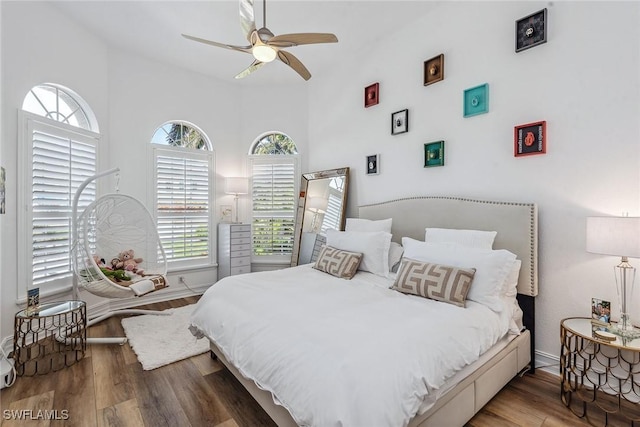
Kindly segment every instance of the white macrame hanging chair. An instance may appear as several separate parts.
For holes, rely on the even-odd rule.
[[[128,298],[140,296],[167,286],[166,274],[167,270],[166,256],[152,216],[146,207],[135,198],[118,192],[101,196],[86,207],[80,215],[76,214],[78,202],[85,187],[100,177],[119,172],[118,167],[90,177],[79,186],[73,201],[73,215],[74,221],[72,226],[74,277],[74,298],[80,300],[79,292],[81,288],[95,295],[108,298]],[[141,275],[124,270],[114,271],[96,264],[96,258],[103,258],[107,267],[111,265],[111,259],[118,256],[121,252],[130,249],[134,250],[135,258],[143,258],[138,267],[142,271]],[[155,311],[135,309],[110,310],[105,314],[92,318],[89,312],[87,327],[113,316],[121,314],[151,314],[166,315],[161,311]],[[127,338],[90,338],[86,342],[95,343],[125,343]]]

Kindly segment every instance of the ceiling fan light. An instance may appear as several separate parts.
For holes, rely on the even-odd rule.
[[[267,45],[258,45],[253,47],[252,53],[256,60],[263,62],[270,62],[275,59],[277,54],[275,49]]]

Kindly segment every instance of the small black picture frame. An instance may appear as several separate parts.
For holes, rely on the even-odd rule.
[[[376,155],[370,155],[366,157],[366,174],[369,175],[375,175],[379,174],[380,161],[379,154],[374,154]]]
[[[392,113],[391,118],[391,134],[395,135],[408,132],[409,128],[408,117],[408,109],[405,109]]]
[[[519,52],[547,42],[547,9],[545,8],[537,12],[531,14],[516,21],[515,51]]]

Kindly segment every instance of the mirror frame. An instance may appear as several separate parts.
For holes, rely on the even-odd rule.
[[[291,266],[293,267],[298,265],[304,216],[306,208],[307,197],[307,191],[310,181],[335,177],[344,176],[345,180],[344,185],[344,191],[342,197],[342,206],[340,224],[340,231],[344,231],[346,219],[347,198],[349,182],[349,167],[333,169],[302,174],[298,200],[295,227],[294,242],[291,261]]]

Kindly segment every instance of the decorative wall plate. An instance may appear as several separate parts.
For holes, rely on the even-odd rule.
[[[489,92],[487,83],[465,90],[464,94],[463,117],[469,117],[489,112],[488,105],[488,98]]]
[[[542,154],[546,153],[546,121],[540,121],[514,127],[514,157],[538,154]]]
[[[515,51],[518,52],[547,42],[547,8],[541,10],[516,21],[516,44]]]
[[[370,107],[379,103],[379,83],[374,83],[374,84],[367,86],[364,91],[364,104],[365,108]]]
[[[441,54],[424,62],[424,80],[423,82],[424,86],[440,81],[444,79],[444,54]]]
[[[408,121],[408,108],[403,110],[392,113],[391,118],[391,134],[394,135],[403,133],[408,132],[409,128]]]
[[[424,144],[424,167],[440,166],[444,166],[444,141],[438,141]]]
[[[367,164],[366,169],[367,176],[368,175],[374,175],[379,174],[379,154],[374,154],[376,155],[370,155],[366,157]]]

